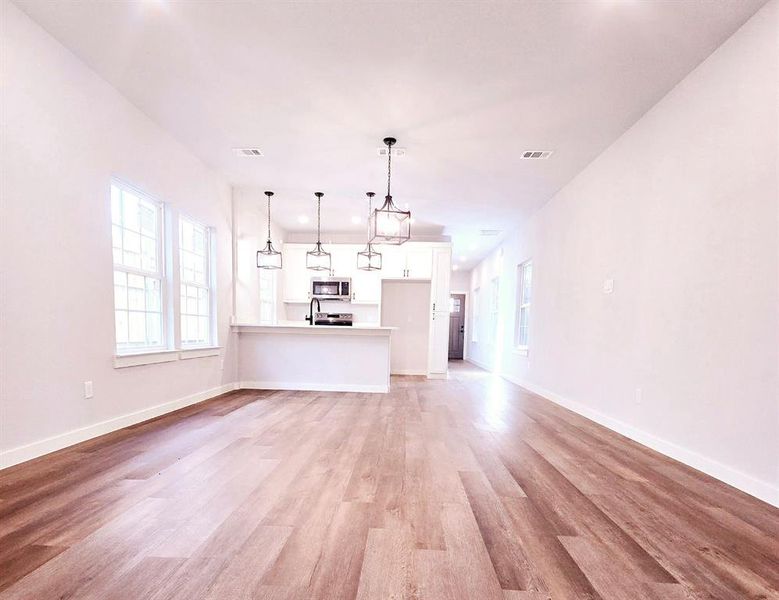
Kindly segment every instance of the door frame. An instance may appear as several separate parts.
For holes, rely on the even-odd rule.
[[[468,337],[470,326],[467,308],[468,310],[470,299],[469,291],[450,290],[449,295],[450,297],[456,294],[465,296],[465,304],[466,310],[463,321],[464,323],[463,346],[463,361],[468,360]]]

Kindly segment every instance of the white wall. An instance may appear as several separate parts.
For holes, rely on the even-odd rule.
[[[482,330],[479,343],[469,342],[470,358],[625,433],[765,499],[779,504],[778,272],[777,94],[779,57],[777,3],[773,0],[473,271],[471,289],[482,285]],[[529,258],[534,260],[534,288],[529,357],[513,351],[514,308],[517,264]],[[496,272],[501,275],[501,341],[495,348],[486,343],[488,283]],[[614,293],[603,294],[602,285],[606,278],[614,278]],[[636,387],[642,390],[641,402],[636,402]]]
[[[456,271],[452,271],[450,279],[450,288],[452,292],[459,292],[468,291],[470,286],[471,272],[472,271],[458,270]]]
[[[232,307],[230,187],[8,1],[2,0],[2,189],[0,252],[2,281],[0,303],[1,324],[0,449],[5,463],[22,460],[161,411],[156,405],[178,400],[190,401],[236,380],[235,342],[227,324]],[[114,329],[109,185],[111,176],[118,176],[167,203],[174,213],[181,211],[215,228],[217,249],[218,335],[225,363],[222,371],[220,356],[114,370]],[[94,398],[83,399],[83,381],[94,381]]]

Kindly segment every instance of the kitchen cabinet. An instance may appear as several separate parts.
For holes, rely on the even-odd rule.
[[[451,259],[451,248],[447,247],[436,247],[431,249],[432,258],[431,261],[432,266],[431,289],[431,311],[448,311],[450,291]]]
[[[405,251],[403,246],[383,245],[378,245],[374,248],[382,254],[382,268],[380,272],[382,279],[399,279],[405,277],[406,263]]]
[[[329,274],[323,272],[322,275],[326,276],[328,275],[341,278],[349,278],[353,277],[356,266],[356,254],[358,250],[356,245],[346,244],[327,244],[324,249],[331,253],[331,271]]]
[[[399,279],[403,278],[418,279],[430,279],[432,274],[432,249],[429,244],[419,243],[407,243],[400,246],[377,246],[378,251],[382,253],[382,279]]]
[[[428,377],[446,377],[448,366],[449,327],[450,322],[449,307],[451,260],[451,248],[447,246],[432,246],[431,251],[431,263],[432,267],[431,280],[431,300],[430,308],[431,312],[428,359]]]
[[[448,370],[448,358],[449,328],[450,320],[448,312],[438,311],[433,313],[430,323],[430,333],[428,359],[428,375],[431,377],[445,377]]]
[[[431,279],[433,271],[433,249],[428,245],[419,246],[415,245],[406,245],[405,252],[406,277],[418,279]]]

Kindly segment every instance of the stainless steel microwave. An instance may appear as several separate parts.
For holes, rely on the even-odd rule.
[[[328,278],[314,277],[311,281],[311,297],[323,300],[350,301],[352,294],[351,278]]]

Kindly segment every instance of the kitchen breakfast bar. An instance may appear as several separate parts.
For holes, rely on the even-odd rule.
[[[231,327],[238,335],[238,363],[240,387],[251,389],[268,389],[387,393],[390,385],[390,356],[392,327],[356,324],[351,326],[323,325],[310,325],[298,322],[289,322],[270,325],[236,324]]]

